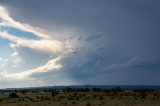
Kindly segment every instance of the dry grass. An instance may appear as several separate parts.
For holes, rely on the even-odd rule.
[[[10,94],[1,94],[0,97],[0,106],[160,106],[160,92],[146,93],[144,97],[143,94],[137,93],[129,93],[121,92],[116,94],[112,93],[98,92],[80,92],[74,93],[76,92],[64,93],[60,93],[54,97],[53,98],[50,92],[45,92],[47,93],[40,92],[42,93],[34,93],[18,94],[19,98],[9,98],[8,95]]]

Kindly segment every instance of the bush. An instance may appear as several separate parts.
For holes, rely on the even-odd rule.
[[[103,100],[104,98],[100,96],[99,99],[99,100]]]
[[[0,102],[4,101],[3,100],[3,98],[0,98]]]
[[[136,100],[139,98],[135,97],[133,98]]]
[[[36,96],[36,99],[40,99],[40,97],[38,96]]]
[[[66,99],[71,100],[75,99],[74,98],[70,96]]]
[[[9,96],[9,98],[19,98],[19,96],[15,93],[10,93]]]
[[[59,92],[54,90],[51,92],[52,96],[53,97],[59,94]]]
[[[50,98],[46,96],[45,95],[44,100],[50,100]]]
[[[76,97],[76,100],[79,101],[80,97]]]
[[[78,96],[77,95],[77,93],[74,93],[74,97]]]
[[[70,103],[75,104],[76,104],[74,101]]]
[[[91,103],[87,103],[86,106],[91,106]]]
[[[115,93],[120,92],[123,90],[119,87],[114,87],[116,88],[112,88],[111,91]]]

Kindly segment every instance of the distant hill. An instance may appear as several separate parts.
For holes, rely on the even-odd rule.
[[[48,89],[52,89],[61,90],[67,87],[72,88],[96,88],[107,89],[111,89],[117,87],[119,87],[124,90],[127,89],[149,89],[156,90],[160,90],[160,86],[158,85],[71,85],[67,86],[50,86],[36,87],[32,87],[18,88],[12,88],[0,89],[3,90],[15,90],[30,89],[30,90],[34,89],[32,90],[36,89],[41,90]]]

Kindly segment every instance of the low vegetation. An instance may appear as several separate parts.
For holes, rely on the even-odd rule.
[[[160,93],[159,91],[149,90],[120,90],[122,89],[118,87],[111,89],[107,89],[91,88],[93,89],[85,88],[77,89],[69,88],[67,87],[66,89],[60,90],[47,89],[39,91],[38,89],[36,90],[26,90],[28,89],[22,90],[7,90],[9,91],[1,90],[0,93],[0,106],[160,106]]]

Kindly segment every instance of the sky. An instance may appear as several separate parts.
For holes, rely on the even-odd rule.
[[[60,85],[83,85],[87,84],[102,85],[160,85],[160,41],[160,0],[81,0],[0,0],[0,88],[30,87]]]

